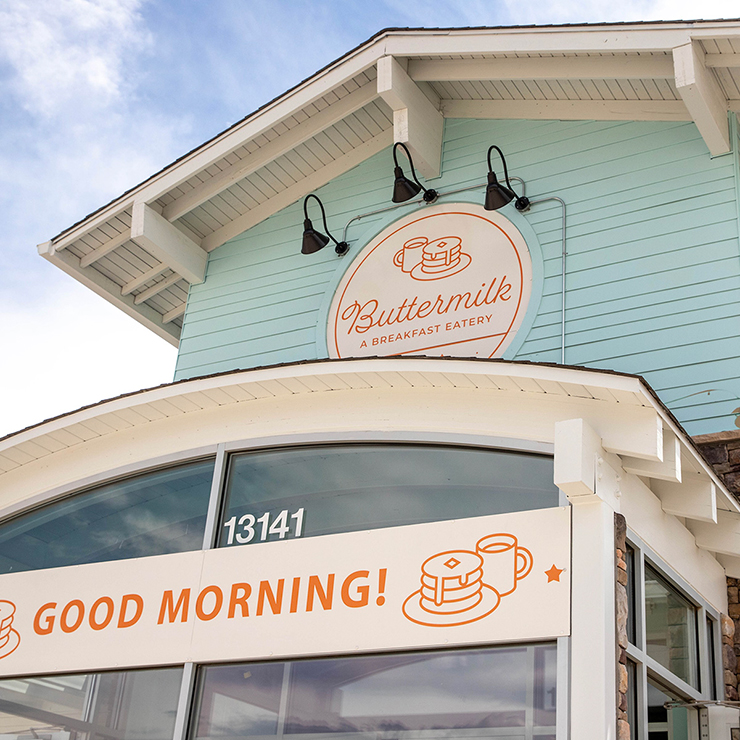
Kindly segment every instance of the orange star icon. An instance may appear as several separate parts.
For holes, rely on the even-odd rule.
[[[560,576],[565,569],[559,569],[553,564],[550,570],[544,571],[548,578],[548,583],[555,581],[560,582]]]

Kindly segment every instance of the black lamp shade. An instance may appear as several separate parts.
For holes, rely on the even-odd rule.
[[[392,200],[395,203],[400,203],[408,201],[420,192],[421,186],[405,177],[400,166],[396,166],[394,171],[395,179]]]
[[[514,192],[507,187],[499,183],[494,173],[489,171],[488,176],[488,183],[486,193],[484,206],[485,210],[498,210],[513,200],[516,196]]]
[[[329,238],[321,233],[314,230],[310,219],[305,219],[301,253],[304,254],[312,254],[324,248],[329,243]]]

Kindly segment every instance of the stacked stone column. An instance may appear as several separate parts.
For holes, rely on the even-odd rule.
[[[627,566],[625,558],[626,546],[626,522],[624,516],[620,514],[615,514],[615,530],[616,564],[615,585],[617,653],[617,740],[630,740],[630,729],[627,712],[628,704],[628,686],[627,655],[626,651],[628,644],[627,622],[628,614],[628,594],[627,590],[628,580]]]

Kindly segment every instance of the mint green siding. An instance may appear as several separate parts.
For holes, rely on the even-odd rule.
[[[495,142],[505,151],[511,174],[524,178],[529,196],[557,195],[567,203],[566,363],[643,374],[692,435],[733,428],[732,410],[740,405],[740,258],[735,154],[711,159],[693,123],[635,122],[479,121],[449,119],[446,123],[442,175],[430,185],[443,191],[481,182],[481,188],[448,200],[482,201],[486,147]],[[190,290],[176,373],[177,380],[226,370],[325,357],[324,333],[326,309],[334,286],[364,243],[387,224],[409,212],[410,206],[352,223],[347,236],[353,249],[348,257],[338,259],[330,247],[312,256],[301,256],[302,204],[296,203],[211,253],[206,280]],[[520,216],[509,205],[504,212],[518,224],[525,218],[540,245],[532,257],[542,261],[542,300],[532,302],[528,332],[509,359],[560,362],[560,207],[547,202]],[[353,216],[390,205],[393,163],[388,149],[316,192],[326,204],[330,230],[339,238],[345,223]],[[319,229],[320,213],[311,211]]]

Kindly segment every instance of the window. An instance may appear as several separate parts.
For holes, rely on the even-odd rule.
[[[680,705],[686,702],[716,699],[717,688],[717,621],[720,616],[636,539],[632,539],[627,551],[629,617],[628,622],[628,715],[633,737],[648,740],[683,740],[699,729],[697,712]]]
[[[124,478],[62,498],[0,522],[0,574],[196,550],[209,545],[227,546],[470,517],[559,506],[559,492],[553,483],[553,458],[541,455],[470,447],[411,444],[342,444],[240,452],[214,459],[195,461]],[[226,486],[214,486],[214,474],[220,478],[224,458],[228,469]],[[208,511],[223,512],[214,533]]]
[[[559,493],[553,482],[552,459],[544,456],[475,448],[410,445],[355,444],[293,448],[236,454],[231,457],[219,545],[224,546],[270,541],[298,536],[310,536],[559,506]]]
[[[182,674],[182,667],[136,671],[20,678],[0,681],[0,734],[4,740],[172,740]]]
[[[685,598],[653,568],[645,563],[644,570],[645,613],[645,641],[647,654],[684,681],[695,688],[699,688],[697,632],[697,608]]]
[[[556,675],[555,644],[343,658],[301,660],[290,663],[260,663],[203,667],[200,677],[199,699],[190,740],[234,740],[246,737],[294,736],[298,740],[354,736],[358,737],[391,732],[394,738],[455,738],[460,737],[555,738]]]
[[[56,501],[0,524],[0,573],[16,572],[193,550],[202,548],[214,463],[212,459],[161,470],[121,480]]]

